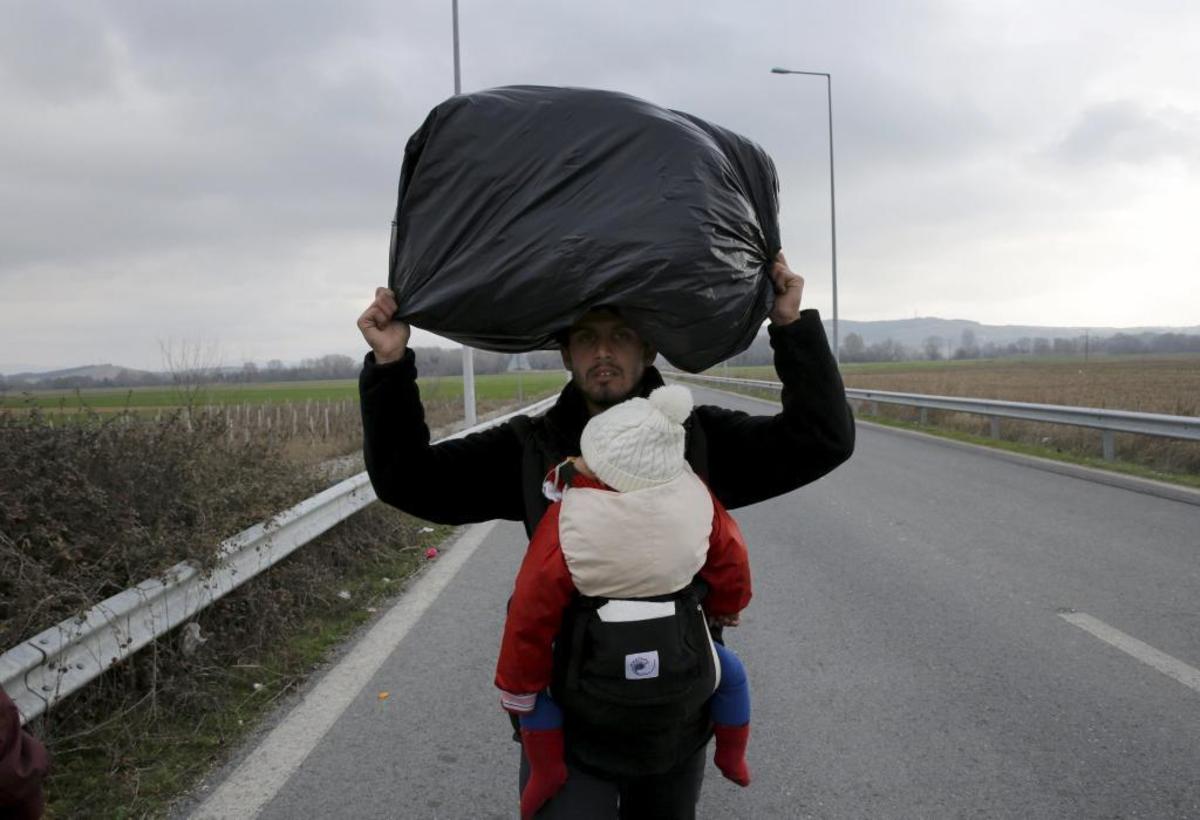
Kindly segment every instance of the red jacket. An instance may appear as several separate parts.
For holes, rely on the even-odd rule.
[[[48,756],[42,744],[21,727],[19,714],[16,706],[6,693],[0,690],[0,820],[35,820],[41,816],[44,806],[42,783],[49,766]]]
[[[589,568],[572,555],[565,555],[560,531],[564,504],[570,504],[575,489],[584,488],[617,496],[621,495],[595,480],[576,475],[564,499],[553,504],[537,527],[518,573],[508,613],[494,682],[502,692],[502,705],[512,713],[532,710],[535,696],[550,685],[553,665],[552,644],[560,629],[565,611]],[[702,522],[707,532],[707,550],[697,574],[711,587],[703,606],[709,615],[733,615],[745,608],[751,597],[750,573],[746,545],[736,522],[707,488],[702,488],[711,502],[711,522]],[[675,592],[691,580],[691,569],[681,584],[676,580],[669,589],[645,590],[641,597]],[[660,543],[639,545],[648,550],[661,549]],[[605,503],[622,503],[610,497]],[[589,588],[584,594],[595,594]]]

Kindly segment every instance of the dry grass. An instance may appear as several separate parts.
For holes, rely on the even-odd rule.
[[[1105,359],[1085,363],[1081,361],[1038,362],[1034,361],[994,362],[936,368],[926,365],[905,368],[903,364],[875,372],[856,372],[850,367],[844,375],[847,387],[901,392],[1126,410],[1182,416],[1200,416],[1200,357],[1169,357],[1141,359]],[[1116,437],[1117,457],[1166,473],[1200,474],[1200,444],[1153,437],[1121,434]],[[1099,432],[1069,426],[1002,421],[1000,434],[1004,439],[1038,445],[1074,455],[1096,456],[1101,448]],[[984,417],[966,414],[929,412],[929,423],[978,435],[990,435],[990,422]],[[879,412],[886,417],[912,420],[918,416],[914,409],[881,407]]]
[[[4,649],[186,559],[210,566],[220,541],[305,499],[329,484],[328,459],[361,451],[361,423],[356,402],[313,402],[310,406],[277,404],[167,412],[101,414],[86,409],[66,418],[34,408],[0,412],[0,649]],[[47,742],[56,765],[48,787],[51,817],[152,817],[226,751],[275,698],[296,687],[328,649],[369,616],[372,607],[398,592],[401,581],[419,564],[423,550],[447,534],[376,503],[195,617],[208,641],[193,655],[184,654],[174,633],[162,638],[35,721],[35,731]],[[461,422],[461,398],[447,397],[426,401],[427,418],[437,438]],[[479,402],[480,417],[512,408],[512,398]]]
[[[1060,362],[1043,363],[1032,361],[992,362],[966,367],[904,367],[900,364],[886,371],[860,373],[849,367],[844,375],[847,387],[918,393],[1128,410],[1186,416],[1200,416],[1200,358],[1178,358]]]
[[[1086,362],[1082,359],[983,360],[973,361],[844,364],[843,377],[848,388],[1075,406],[1200,417],[1200,356],[1186,354],[1155,357],[1095,357]],[[1173,439],[1121,434],[1116,435],[1117,459],[1165,475],[1200,476],[1200,444]],[[1101,455],[1101,434],[1097,431],[1060,425],[1038,424],[1004,420],[1001,424],[1001,438],[1078,458],[1093,458]],[[990,436],[990,420],[978,415],[929,411],[928,424],[978,436]],[[712,370],[712,375],[779,380],[772,366]],[[884,418],[915,422],[920,416],[916,409],[881,405],[878,412]],[[856,411],[865,417],[876,408],[856,402]]]
[[[331,649],[368,620],[403,588],[405,578],[422,563],[423,549],[445,538],[445,527],[425,534],[422,523],[381,504],[374,504],[193,618],[207,642],[189,655],[175,633],[169,634],[105,674],[34,723],[34,730],[47,742],[54,766],[47,787],[50,820],[82,820],[95,817],[154,818],[166,816],[168,806],[236,748],[243,736],[284,697],[298,689]]]
[[[2,650],[188,558],[209,566],[222,540],[289,507],[327,486],[329,475],[317,469],[331,458],[361,453],[361,423],[356,404],[317,403],[307,417],[284,405],[176,411],[159,415],[77,413],[66,424],[37,410],[0,413],[0,633]],[[437,437],[450,431],[461,419],[461,401],[446,399],[427,402],[427,418]],[[508,409],[511,403],[494,400],[478,403],[481,417]]]

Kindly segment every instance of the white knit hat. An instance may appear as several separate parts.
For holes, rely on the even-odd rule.
[[[597,477],[616,490],[627,492],[665,484],[680,475],[684,467],[685,432],[682,425],[692,410],[693,398],[689,390],[678,384],[655,389],[648,399],[635,398],[624,401],[593,417],[584,428],[581,439],[581,453],[588,466]]]

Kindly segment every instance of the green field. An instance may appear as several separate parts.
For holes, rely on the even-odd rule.
[[[188,402],[184,391],[168,387],[142,387],[138,388],[103,388],[72,390],[51,390],[3,394],[0,398],[0,408],[15,409],[38,408],[71,411],[86,407],[99,412],[179,407]],[[221,405],[358,400],[357,379],[239,384],[221,384],[197,388],[194,405]],[[476,376],[476,395],[479,400],[507,400],[547,394],[562,387],[566,379],[565,371],[556,370]],[[423,397],[430,400],[460,398],[463,392],[461,376],[422,377],[419,382]]]
[[[517,398],[519,392],[523,398],[548,395],[559,390],[566,384],[567,374],[565,370],[553,370],[476,376],[476,396],[478,400],[509,400]],[[463,391],[462,379],[458,376],[420,378],[418,382],[423,399],[442,399],[461,398]]]

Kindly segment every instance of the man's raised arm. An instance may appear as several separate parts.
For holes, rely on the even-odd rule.
[[[741,507],[786,493],[825,475],[851,456],[855,440],[855,423],[845,396],[844,386],[817,311],[799,309],[804,280],[789,269],[781,252],[772,272],[777,297],[768,328],[776,370],[783,384],[781,413],[773,416],[757,416],[710,406],[696,408],[705,429],[708,446],[709,483],[714,493],[727,508]]]
[[[358,327],[372,349],[366,356],[359,383],[364,435],[364,458],[376,495],[383,501],[416,516],[439,523],[458,524],[496,519],[521,520],[524,516],[521,478],[522,444],[508,424],[456,440],[433,446],[420,399],[414,353],[408,348],[410,326],[394,318],[397,308],[393,294],[385,288],[378,288],[373,302],[358,319]]]

